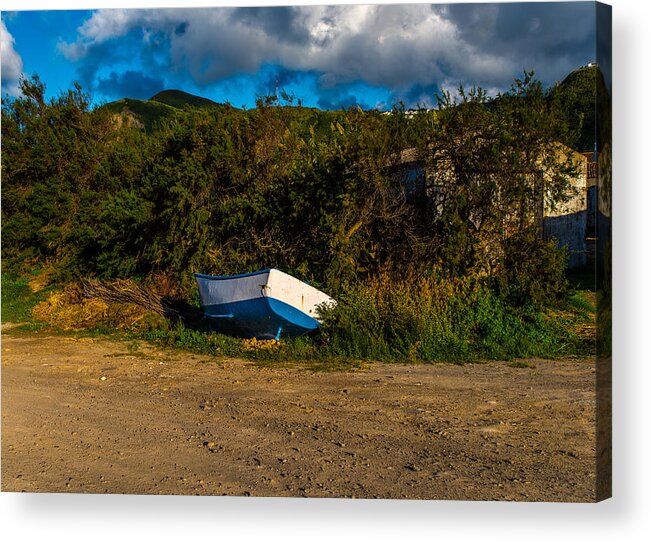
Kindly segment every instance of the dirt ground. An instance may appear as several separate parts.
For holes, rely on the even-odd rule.
[[[517,367],[505,362],[461,366],[376,364],[353,372],[315,372],[299,368],[260,367],[242,360],[221,360],[155,348],[142,343],[137,351],[127,343],[64,337],[2,335],[2,491],[437,499],[587,501],[595,499],[595,364],[590,360],[528,361],[533,367]]]

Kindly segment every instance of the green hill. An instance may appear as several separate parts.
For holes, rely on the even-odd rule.
[[[150,101],[162,103],[175,108],[181,109],[187,106],[194,107],[212,107],[222,105],[209,99],[178,90],[164,90],[151,97]]]
[[[224,112],[234,109],[231,105],[217,103],[209,99],[194,95],[178,90],[163,90],[147,100],[141,100],[130,98],[124,98],[107,104],[103,106],[115,114],[120,114],[124,124],[134,127],[143,127],[148,131],[154,129],[157,123],[164,119],[176,118],[188,109],[210,109]]]
[[[108,103],[104,107],[116,114],[121,114],[131,116],[141,123],[147,130],[151,130],[159,120],[173,117],[177,115],[178,109],[157,101],[145,100],[140,100],[129,98],[122,99]]]
[[[558,83],[551,89],[550,98],[557,101],[569,123],[570,131],[562,142],[579,151],[592,151],[594,147],[596,118],[595,105],[596,91],[604,85],[599,69],[595,64],[581,67],[568,74],[562,82]],[[177,118],[187,110],[202,109],[228,113],[237,109],[228,104],[224,104],[179,90],[172,89],[160,91],[148,100],[126,98],[104,105],[115,114],[123,114],[123,119],[127,125],[144,127],[148,131],[154,129],[157,123],[164,119]],[[319,133],[328,133],[333,118],[342,112],[326,111],[298,106],[285,105],[286,114],[304,127],[309,125]],[[486,105],[489,109],[495,108],[501,97]],[[252,109],[244,114],[251,114]]]

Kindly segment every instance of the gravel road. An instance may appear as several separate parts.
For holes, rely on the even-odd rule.
[[[595,365],[593,360],[528,360],[529,368],[502,362],[460,366],[446,364],[430,365],[372,364],[366,369],[344,372],[316,372],[296,367],[263,367],[238,359],[221,360],[153,347],[98,339],[6,334],[2,336],[2,491],[382,498],[559,501],[592,501],[595,497]]]

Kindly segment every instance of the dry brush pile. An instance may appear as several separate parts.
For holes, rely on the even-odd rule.
[[[86,280],[78,284],[69,284],[62,289],[51,293],[47,299],[36,306],[32,312],[34,318],[53,327],[65,330],[81,330],[101,327],[118,330],[143,331],[157,327],[168,327],[167,318],[178,316],[178,312],[166,304],[162,297],[132,280],[123,279],[103,283],[96,280]]]

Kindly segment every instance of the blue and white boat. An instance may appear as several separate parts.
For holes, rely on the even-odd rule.
[[[246,338],[271,339],[279,340],[283,336],[299,336],[317,328],[320,324],[317,306],[323,305],[335,305],[335,301],[324,293],[306,283],[276,269],[267,269],[257,272],[228,276],[215,276],[195,274],[205,316],[213,321],[218,332]]]

